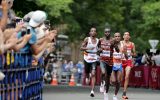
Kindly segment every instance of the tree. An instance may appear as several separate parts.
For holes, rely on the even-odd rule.
[[[110,23],[109,24],[113,32],[124,29],[123,28],[123,22],[122,24],[123,18],[122,14],[123,8],[124,7],[121,7],[122,2],[118,0],[104,0],[100,1],[94,0],[84,0],[86,1],[80,0],[74,0],[73,4],[70,6],[72,10],[72,17],[74,21],[75,19],[74,23],[68,23],[73,25],[71,25],[72,28],[77,27],[77,28],[74,28],[79,30],[72,30],[72,32],[68,32],[70,36],[74,37],[76,41],[78,38],[78,40],[83,38],[88,35],[89,29],[93,26],[95,26],[97,28],[99,36],[101,36],[103,35],[103,31],[106,23]],[[113,7],[113,4],[117,4],[115,5]],[[77,26],[75,25],[78,25],[78,27]]]
[[[36,0],[36,3],[39,5],[45,5],[46,12],[47,10],[48,12],[51,16],[58,18],[56,17],[61,17],[61,15],[62,17],[61,12],[70,13],[71,13],[71,9],[69,8],[69,4],[70,4],[74,1],[70,0]]]

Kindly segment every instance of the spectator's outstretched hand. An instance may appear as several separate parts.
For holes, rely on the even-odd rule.
[[[52,30],[48,33],[50,34],[54,37],[58,36],[57,35],[57,30]]]
[[[15,27],[16,32],[19,32],[24,26],[24,22],[22,21],[16,24],[16,29]]]
[[[2,0],[1,5],[2,5],[2,9],[6,11],[8,11],[9,7],[8,0]]]
[[[51,42],[54,38],[55,40],[55,38],[57,35],[57,30],[51,30],[47,36],[48,43],[49,42]]]

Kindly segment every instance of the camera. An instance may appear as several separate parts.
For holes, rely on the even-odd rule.
[[[15,23],[17,23],[23,20],[21,18],[17,18],[16,20],[15,18]]]
[[[16,23],[20,22],[22,19],[18,18],[19,19],[12,19],[11,22],[6,25],[6,28],[15,28],[16,27]]]
[[[30,34],[30,29],[28,28],[22,28],[21,31],[21,35],[22,37],[27,34]]]

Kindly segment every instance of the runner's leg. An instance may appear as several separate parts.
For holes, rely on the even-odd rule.
[[[91,97],[94,97],[94,92],[95,84],[96,78],[95,80],[96,71],[96,67],[97,65],[95,61],[93,64],[92,62],[92,67],[91,78],[92,82],[91,80],[91,86],[92,88],[91,93]]]
[[[105,82],[105,63],[101,61],[100,62],[101,74],[101,81],[100,88],[100,92],[103,93],[105,89],[104,90]]]
[[[126,97],[126,93],[128,86],[129,81],[129,77],[131,69],[130,65],[129,67],[128,65],[125,69],[125,78],[124,87],[123,94],[124,98],[128,99],[127,98],[129,97]]]

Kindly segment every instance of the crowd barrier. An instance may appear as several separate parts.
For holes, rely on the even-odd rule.
[[[156,66],[151,66],[153,67],[149,66],[140,66],[136,67],[133,67],[131,71],[130,77],[129,86],[140,87],[150,88],[155,89],[160,89],[160,67]]]
[[[40,63],[36,66],[32,66],[32,54],[26,53],[21,53],[7,52],[6,54],[2,55],[0,55],[0,71],[1,71],[5,74],[5,78],[1,81],[0,82],[0,100],[42,100],[42,93],[43,83],[42,85],[43,70],[42,65],[43,67],[43,63]]]
[[[131,70],[129,84],[130,87],[140,87],[149,88],[156,89],[160,89],[160,66],[135,66],[137,67],[133,67]],[[100,67],[98,66],[96,70],[96,85],[100,85],[101,75]],[[87,85],[85,83],[85,76],[83,79],[83,85]],[[122,83],[123,85],[123,82]]]

